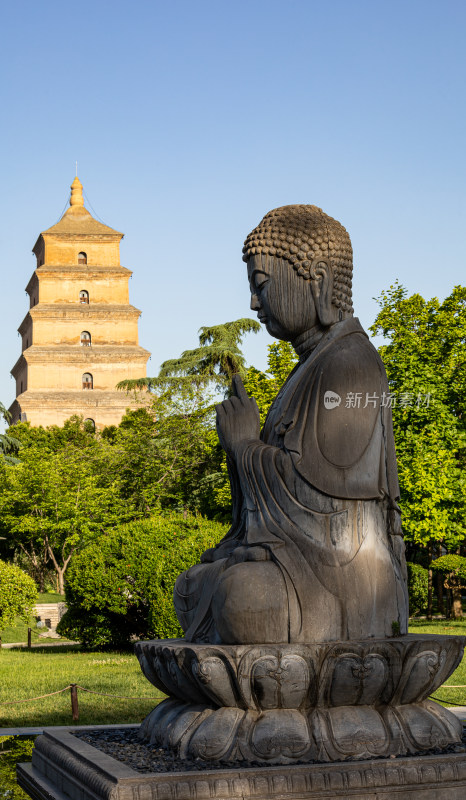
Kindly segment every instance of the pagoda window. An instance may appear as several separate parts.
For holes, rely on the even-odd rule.
[[[85,430],[92,432],[95,431],[95,421],[91,418],[86,418],[84,421],[84,426]]]
[[[80,252],[78,255],[78,264],[82,265],[86,265],[87,263],[87,254],[84,252]]]
[[[79,302],[82,304],[89,304],[89,293],[85,290],[81,290],[79,294]]]
[[[92,374],[88,373],[84,373],[82,376],[82,389],[93,389],[93,378]]]
[[[80,335],[80,342],[81,346],[91,346],[91,334],[87,331],[82,331]]]

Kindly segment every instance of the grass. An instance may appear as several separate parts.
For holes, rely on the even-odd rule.
[[[39,593],[37,602],[38,604],[53,603],[65,602],[65,595],[62,595],[55,592],[47,592],[45,593]]]
[[[411,619],[409,626],[409,633],[418,634],[461,635],[466,636],[466,617],[465,620],[451,620],[441,619],[437,620]],[[455,704],[466,706],[466,688],[458,689],[448,687],[451,685],[459,685],[466,686],[466,654],[459,666],[443,686],[435,691],[435,696],[436,700],[447,706]]]
[[[31,637],[32,643],[57,641],[55,638],[44,638],[44,633],[46,633],[47,628],[37,628],[35,618],[31,617],[28,624],[25,623],[18,618],[13,626],[4,628],[0,633],[2,644],[17,643],[26,643],[28,638],[28,627],[31,627]]]
[[[78,644],[48,648],[1,650],[0,655],[0,727],[24,727],[62,725],[72,725],[70,691],[35,701],[8,706],[1,704],[11,700],[22,700],[56,691],[72,683],[77,683],[89,689],[107,694],[147,698],[142,700],[131,700],[97,695],[78,690],[79,710],[79,724],[139,723],[164,696],[143,676],[136,657],[131,652],[84,652]]]
[[[0,633],[1,640],[3,644],[16,643],[26,643],[28,638],[28,627],[31,627],[33,643],[55,641],[55,638],[44,638],[45,628],[36,628],[36,618],[31,616],[29,622],[25,623],[18,617],[14,625],[4,628]],[[38,604],[45,603],[57,603],[66,601],[64,595],[52,592],[47,592],[38,595]]]

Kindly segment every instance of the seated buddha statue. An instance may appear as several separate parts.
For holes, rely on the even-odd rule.
[[[239,377],[234,378],[232,395],[217,407],[217,432],[227,457],[232,494],[232,526],[224,539],[177,579],[174,594],[176,612],[187,641],[231,644],[319,642],[387,637],[407,631],[408,610],[406,569],[398,500],[399,492],[388,383],[381,359],[352,311],[352,246],[345,228],[314,205],[291,205],[270,211],[246,239],[242,257],[247,265],[252,307],[271,336],[290,342],[300,358],[272,404],[261,432],[256,402],[247,395]]]

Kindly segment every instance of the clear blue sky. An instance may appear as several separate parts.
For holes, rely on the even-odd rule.
[[[156,374],[160,362],[196,345],[198,327],[251,315],[241,247],[246,235],[270,208],[290,203],[314,203],[342,222],[352,237],[355,256],[354,309],[367,328],[378,309],[372,298],[396,279],[425,296],[446,296],[455,284],[465,283],[464,222],[466,209],[465,130],[466,5],[463,0],[334,0],[324,3],[313,0],[238,0],[234,2],[194,0],[59,3],[26,1],[2,5],[1,92],[1,239],[3,284],[0,400],[9,405],[14,398],[14,384],[8,373],[21,352],[16,330],[28,308],[24,291],[35,264],[30,252],[39,232],[56,222],[64,209],[78,159],[79,174],[92,206],[105,223],[125,232],[121,262],[135,272],[130,285],[132,303],[141,309],[140,343],[153,352],[148,374]],[[249,362],[265,368],[267,333],[248,339],[245,349]]]

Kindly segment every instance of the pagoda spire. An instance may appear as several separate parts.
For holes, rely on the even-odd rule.
[[[83,191],[83,186],[79,179],[77,174],[71,185],[71,189],[70,206],[84,206]]]

